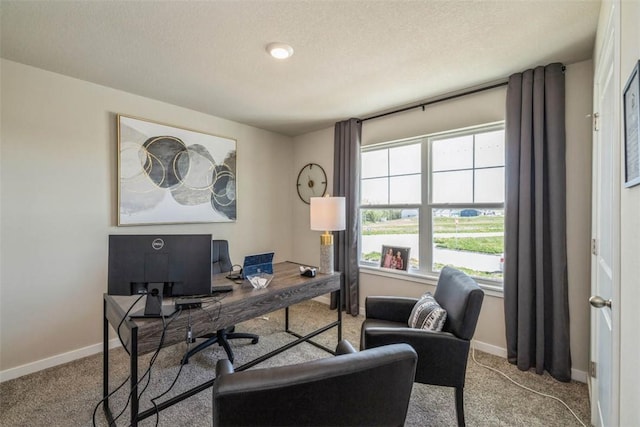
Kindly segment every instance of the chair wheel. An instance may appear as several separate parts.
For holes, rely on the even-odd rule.
[[[256,338],[252,340],[251,343],[253,344],[257,344],[259,340],[259,338]]]

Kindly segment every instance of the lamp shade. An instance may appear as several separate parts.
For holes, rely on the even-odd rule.
[[[346,221],[345,202],[345,197],[310,197],[310,226],[311,230],[324,231],[333,231],[344,230]]]

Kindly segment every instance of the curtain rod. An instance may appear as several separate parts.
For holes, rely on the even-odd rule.
[[[465,96],[508,85],[508,80],[488,86],[468,90],[452,95],[415,105],[379,114],[359,120],[359,122],[363,122],[407,111],[417,108],[422,108],[424,112],[426,106],[445,101]],[[562,72],[566,72],[566,66],[562,64]]]
[[[422,108],[424,111],[424,107],[437,103],[457,98],[500,87],[508,85],[508,81],[503,82],[479,88],[466,91],[430,101],[424,102],[420,104],[399,109],[379,114],[359,120],[362,122],[383,117],[390,115],[399,113],[418,108]]]

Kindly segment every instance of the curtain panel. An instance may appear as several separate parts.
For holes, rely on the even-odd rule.
[[[522,370],[533,368],[541,375],[545,369],[559,381],[571,381],[566,241],[565,92],[564,66],[556,63],[543,67],[539,67],[509,76],[506,109],[506,169],[504,303],[508,360]]]
[[[343,298],[343,305],[341,309],[355,316],[359,314],[359,271],[358,260],[359,208],[360,198],[359,189],[361,132],[362,124],[359,119],[352,118],[335,124],[334,153],[334,179],[333,196],[345,196],[346,214],[346,230],[334,233],[334,258],[337,271],[341,271],[341,286]],[[338,305],[335,294],[331,297],[331,308],[336,308]]]

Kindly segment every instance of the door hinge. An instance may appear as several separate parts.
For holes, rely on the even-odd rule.
[[[591,240],[591,252],[593,255],[597,255],[597,241],[595,238]]]
[[[593,378],[597,378],[596,371],[597,366],[596,362],[592,361],[590,361],[589,366],[589,375]]]
[[[593,130],[595,131],[599,131],[599,113],[593,113]]]

